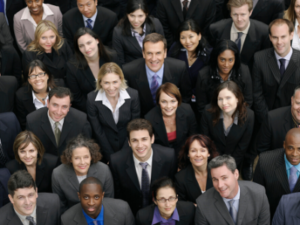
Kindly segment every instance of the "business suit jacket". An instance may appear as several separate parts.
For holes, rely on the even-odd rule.
[[[261,123],[266,118],[268,111],[281,107],[287,106],[291,104],[291,97],[293,94],[295,88],[300,82],[300,51],[293,49],[293,53],[290,60],[282,79],[281,78],[280,70],[275,57],[274,48],[270,48],[256,53],[254,57],[253,76],[253,92],[254,110],[258,120]]]
[[[295,127],[295,125],[292,118],[291,110],[291,106],[287,106],[285,107],[280,108],[270,111],[268,114],[268,119],[264,120],[260,129],[257,141],[257,152],[260,153],[271,150],[279,148],[282,148],[284,140],[286,135],[289,130]]]
[[[122,34],[123,26],[116,26],[114,29],[113,33],[113,37],[112,41],[113,47],[116,51],[118,55],[119,60],[121,64],[127,63],[139,58],[143,58],[142,49],[139,44],[135,36],[126,36]],[[164,36],[164,34],[162,26],[159,20],[153,17],[150,17],[150,19],[153,23],[155,28],[155,33],[158,33]],[[146,30],[145,35],[151,34],[150,30],[150,26],[149,24],[145,24],[146,26]]]
[[[77,0],[66,0],[62,1],[58,0],[44,0],[44,3],[48,3],[54,5],[59,6],[61,13],[63,14],[65,13],[72,8],[77,7]]]
[[[15,92],[17,91],[18,87],[18,82],[16,78],[17,77],[9,76],[0,76],[0,103],[1,101],[0,108],[0,113],[13,111],[14,106]]]
[[[38,196],[36,206],[36,214],[37,224],[42,225],[60,225],[59,199],[57,195],[52,193],[39,193]],[[7,225],[23,225],[23,224],[15,212],[12,204],[10,203],[0,209],[0,224]]]
[[[256,167],[253,179],[253,181],[264,186],[266,189],[267,196],[269,201],[271,214],[271,218],[272,218],[279,203],[280,199],[283,195],[291,193],[288,180],[284,158],[285,150],[282,148],[271,151],[265,152],[260,155],[259,160]],[[300,179],[298,179],[293,192],[300,192]]]
[[[1,11],[0,16],[0,32],[1,30],[0,37],[0,41],[1,45],[13,44],[13,38],[10,31],[9,27],[7,23],[7,21],[4,14]]]
[[[92,30],[98,35],[101,40],[103,44],[107,45],[111,42],[113,29],[117,24],[118,20],[117,19],[117,15],[113,12],[108,9],[104,8],[105,7],[98,6],[97,9],[97,16]],[[87,23],[83,21],[83,17],[78,8],[73,8],[66,12],[63,16],[63,30],[64,38],[66,38],[72,50],[74,45],[73,41],[74,37],[74,36],[77,31],[80,27],[85,27]]]
[[[155,143],[167,147],[171,147],[175,149],[175,156],[177,159],[179,151],[184,144],[187,138],[194,134],[198,133],[198,128],[196,119],[193,111],[190,105],[183,102],[176,110],[176,139],[173,143],[169,143],[165,126],[163,119],[163,117],[160,106],[156,106],[152,109],[145,115],[145,119],[151,122],[154,131],[155,139]]]
[[[21,10],[17,13],[14,16],[14,20],[13,18],[14,24],[14,31],[17,43],[19,48],[22,53],[26,50],[27,46],[34,40],[35,30],[34,30],[32,22],[28,20],[21,20],[23,14],[26,7],[25,8]],[[60,11],[59,7],[52,5],[48,4],[44,4],[48,6],[53,13],[53,15],[52,15],[47,16],[44,20],[52,21],[57,28],[58,32],[62,37],[62,15]]]
[[[123,65],[123,71],[125,78],[127,81],[128,86],[138,91],[141,103],[141,115],[142,117],[148,112],[155,106],[153,101],[146,72],[145,61],[142,57],[141,59],[137,59],[127,64]],[[187,103],[190,102],[191,96],[192,94],[191,89],[191,85],[188,76],[185,63],[183,61],[171,58],[165,58],[164,65],[164,70],[162,84],[169,82],[175,84],[179,89],[181,93],[183,102]]]
[[[61,207],[61,213],[62,213],[71,207],[80,202],[78,197],[77,192],[79,192],[79,182],[73,167],[72,165],[62,164],[53,170],[52,179],[52,187],[53,193],[56,193],[60,197]],[[103,185],[103,192],[105,192],[105,197],[114,198],[114,188],[113,179],[110,171],[108,166],[101,162],[96,162],[98,163],[91,164],[88,170],[87,177],[95,177],[100,180]]]
[[[140,118],[140,105],[138,93],[137,91],[131,88],[127,88],[126,91],[130,97],[129,99],[125,99],[125,103],[120,107],[119,112],[119,116],[118,123],[116,124],[113,117],[111,110],[104,105],[102,101],[95,101],[98,92],[92,92],[88,94],[87,108],[87,112],[88,118],[93,129],[93,133],[94,137],[97,141],[100,146],[101,152],[103,154],[105,161],[109,160],[111,154],[120,150],[125,146],[128,146],[127,133],[127,126],[130,121],[137,118]]]
[[[15,37],[14,33],[14,29],[13,25],[14,23],[13,19],[15,14],[25,7],[27,6],[25,1],[23,0],[6,0],[6,4],[5,11],[6,9],[6,14],[5,14],[7,18],[9,27],[10,28],[10,32],[13,38]]]
[[[178,199],[182,201],[187,201],[192,202],[196,204],[196,200],[202,193],[202,191],[197,181],[195,176],[195,172],[191,164],[185,168],[175,174],[174,181],[178,196]],[[212,187],[213,187],[210,171],[208,171],[207,175],[206,188],[207,189],[203,191],[206,191]]]
[[[268,26],[261,22],[251,19],[250,20],[250,25],[242,50],[240,54],[241,60],[242,63],[248,66],[250,70],[252,70],[254,53],[261,50],[266,49],[271,47],[271,43],[269,37],[268,30]],[[213,40],[214,44],[219,40],[223,39],[230,40],[230,36],[231,28],[233,22],[231,18],[229,19],[225,19],[217,22],[210,25],[210,34]]]
[[[61,133],[59,142],[58,146],[56,143],[54,133],[49,120],[48,115],[48,108],[41,108],[29,114],[26,118],[27,122],[26,123],[26,129],[33,132],[41,141],[45,147],[46,152],[58,156],[60,156],[65,149],[68,141],[72,138],[75,137],[81,133],[85,136],[91,138],[91,127],[87,119],[86,114],[72,108],[70,108],[68,113],[64,119],[63,127]]]
[[[4,151],[9,160],[14,159],[13,146],[14,141],[16,137],[21,131],[19,123],[14,113],[10,112],[5,112],[7,113],[0,113],[0,138],[2,146],[2,148]],[[3,162],[0,162],[0,168],[4,166]]]
[[[177,225],[194,225],[195,205],[190,202],[178,201],[176,205],[179,217],[179,221],[174,222]],[[152,223],[154,212],[156,205],[152,204],[138,211],[136,218],[136,225],[152,225]]]
[[[247,117],[243,124],[240,124],[240,120],[237,125],[233,123],[230,131],[226,138],[224,131],[223,119],[219,119],[219,121],[213,126],[213,114],[207,111],[203,112],[200,125],[200,133],[204,135],[209,136],[214,142],[216,146],[219,153],[222,154],[228,154],[232,156],[235,160],[238,167],[242,162],[245,154],[249,146],[252,135],[254,124],[254,112],[247,107]]]
[[[127,201],[134,215],[136,215],[137,211],[142,208],[143,197],[136,172],[135,165],[133,160],[133,156],[132,149],[129,147],[121,151],[115,153],[111,155],[110,162],[109,164],[113,175],[115,188],[115,198],[119,198]],[[152,145],[153,155],[152,168],[151,179],[151,183],[159,178],[164,176],[173,177],[176,171],[177,167],[175,160],[175,154],[174,149],[168,148],[155,144]],[[148,200],[151,202],[151,199]]]
[[[265,225],[270,224],[270,217],[269,206],[267,198],[265,189],[260,185],[247,181],[239,181],[240,193],[239,207],[238,211],[237,220],[237,225],[251,225],[255,224],[260,225]],[[206,194],[200,196],[197,200],[197,206],[195,218],[195,225],[215,224],[222,225],[234,225],[233,219],[230,215],[228,210],[222,198],[215,188],[212,188],[205,193]]]
[[[123,201],[119,199],[105,198],[103,198],[102,203],[104,210],[104,225],[134,225],[135,223],[133,215],[127,202]],[[62,224],[63,225],[88,225],[85,217],[82,211],[82,208],[80,203],[78,203],[63,214],[61,218]]]
[[[9,179],[11,175],[8,169],[6,168],[0,168],[0,208],[5,205],[9,202],[8,194],[8,190],[7,185]]]
[[[36,177],[35,182],[37,186],[38,190],[38,192],[52,192],[51,183],[51,177],[53,169],[56,167],[57,161],[57,157],[50,154],[45,153],[43,157],[42,162],[40,165],[37,162],[36,169]],[[26,170],[27,172],[27,168],[23,162],[19,163],[18,161],[14,159],[7,163],[6,163],[5,167],[9,170],[11,174],[19,170]],[[45,148],[47,147],[46,145]]]

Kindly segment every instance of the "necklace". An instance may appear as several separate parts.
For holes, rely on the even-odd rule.
[[[43,98],[41,98],[36,95],[35,96],[40,100],[45,101],[46,97],[47,99],[48,93],[47,96]]]

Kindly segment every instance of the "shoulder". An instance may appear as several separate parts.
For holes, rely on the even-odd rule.
[[[268,26],[265,24],[257,20],[251,19],[250,18],[250,23],[251,25],[249,26],[253,25],[253,27],[254,27],[256,31],[262,32],[262,34],[268,33]]]
[[[26,7],[17,12],[14,16],[14,23],[16,21],[17,23],[17,21],[21,22],[21,18],[25,9],[28,7],[26,5]]]
[[[90,102],[95,102],[95,99],[98,93],[98,91],[90,91],[92,92],[88,93],[87,97]]]
[[[60,12],[60,8],[57,6],[50,4],[44,4],[47,5],[51,10],[51,12],[52,10],[54,14],[55,13]]]
[[[47,107],[42,107],[44,108],[41,108],[32,112],[31,113],[27,115],[27,120],[30,121],[28,120],[33,121],[40,121],[40,117],[43,115],[47,115],[48,109]]]
[[[150,121],[152,121],[154,117],[158,116],[156,115],[161,115],[161,108],[157,105],[149,111],[145,116],[145,120],[146,119]]]
[[[53,170],[53,176],[56,177],[63,177],[68,176],[69,173],[73,171],[73,167],[69,165],[63,164],[60,165]]]
[[[181,216],[183,214],[191,214],[193,215],[195,211],[195,206],[192,202],[184,201],[178,201],[176,206],[178,210],[179,216]]]
[[[287,106],[285,107],[279,108],[268,112],[268,119],[272,121],[275,120],[278,122],[277,120],[280,118],[287,118],[282,116],[286,114],[289,115],[291,115],[291,106]]]
[[[193,111],[190,105],[190,104],[185,103],[181,103],[181,104],[178,108],[177,110],[179,110],[177,111],[187,116],[189,116],[190,113],[193,113]]]
[[[103,203],[102,201],[104,208],[106,207],[110,207],[114,208],[115,212],[116,211],[120,210],[121,211],[127,208],[129,208],[129,206],[127,202],[120,199],[107,198],[103,198]],[[104,211],[105,213],[105,210]]]
[[[159,21],[160,20],[154,17],[150,17],[150,19],[154,24],[156,26],[158,25],[161,26],[161,22]],[[156,27],[156,28],[157,28],[158,27]]]
[[[137,98],[138,96],[138,91],[132,88],[128,87],[125,89],[132,99],[133,98]]]
[[[81,15],[81,14],[76,6],[75,8],[73,8],[67,11],[63,16],[64,19],[66,19],[70,20],[70,22],[75,18],[71,18],[75,16],[77,17]]]
[[[0,113],[0,118],[1,122],[6,123],[4,124],[15,122],[13,121],[17,121],[17,119],[14,113],[12,112],[7,112],[3,113]]]
[[[149,205],[141,209],[137,212],[137,217],[140,218],[141,221],[143,221],[147,218],[152,218],[153,216],[153,215],[155,208],[155,204],[150,204],[152,205]]]
[[[274,49],[273,48],[269,48],[267,49],[266,49],[259,51],[254,54],[254,58],[255,58],[257,62],[261,64],[261,63],[265,63],[266,58],[265,57],[269,55],[272,55],[274,51]]]
[[[163,158],[163,160],[168,161],[171,159],[172,161],[174,158],[174,156],[175,152],[173,148],[166,147],[158,144],[152,144],[152,147],[154,154],[157,154]]]
[[[112,11],[104,7],[100,6],[97,7],[98,12],[97,16],[98,18],[98,15],[101,15],[101,17],[106,19],[107,20],[111,20],[113,16],[114,17],[117,17],[115,13]]]
[[[10,161],[5,164],[5,167],[9,170],[10,174],[12,174],[18,170],[19,170],[19,165],[21,165],[17,162],[18,161],[14,159]],[[3,175],[2,173],[1,176]]]
[[[16,89],[18,86],[18,82],[16,78],[17,77],[11,76],[0,76],[0,92],[2,91],[1,88],[2,90],[1,86],[8,87],[9,89],[14,88],[11,86],[15,86]]]
[[[214,31],[216,31],[224,28],[224,26],[225,26],[232,23],[232,19],[230,18],[228,19],[224,19],[210,25],[210,29]]]
[[[201,208],[207,209],[207,206],[211,206],[212,199],[214,199],[214,195],[216,194],[219,195],[219,192],[218,194],[214,187],[213,187],[209,189],[204,193],[206,194],[201,194],[196,200],[197,205],[200,209]]]
[[[252,119],[253,118],[254,120],[254,111],[248,107],[246,107],[248,119]]]
[[[78,119],[80,121],[86,120],[87,118],[87,117],[86,113],[83,112],[74,108],[70,107],[69,111],[67,115],[68,116],[76,117],[76,119]]]
[[[58,157],[48,153],[45,153],[43,157],[43,161],[47,164],[48,167],[52,168],[52,169],[56,167],[57,163]]]
[[[9,203],[0,208],[0,222],[3,221],[5,221],[6,217],[11,215],[15,215],[15,213],[13,209],[13,205],[9,202]]]
[[[265,194],[265,187],[257,183],[250,181],[239,181],[239,185],[241,189],[241,193],[243,190],[244,189],[246,189],[248,192],[258,194]],[[261,196],[257,196],[258,198]]]
[[[175,180],[180,181],[182,181],[182,183],[185,179],[187,175],[188,174],[189,174],[191,170],[190,170],[189,166],[185,168],[176,173],[174,177],[175,177]]]
[[[271,162],[271,165],[274,165],[275,162],[281,159],[284,160],[283,158],[284,156],[284,151],[286,151],[282,148],[278,148],[280,149],[271,150],[271,151],[262,152],[259,156],[260,165],[263,167],[264,167],[270,164]]]
[[[60,200],[58,195],[54,193],[39,193],[38,195],[37,202],[37,206],[42,206],[52,210],[59,207],[60,203]]]
[[[114,33],[118,35],[121,35],[123,27],[119,25],[118,25],[114,27]]]
[[[209,78],[210,72],[210,66],[206,66],[204,67],[199,71],[200,77],[200,78],[205,79]]]
[[[99,161],[96,163],[91,164],[91,165],[90,169],[93,170],[95,170],[101,173],[103,173],[105,171],[109,170],[109,169],[108,165],[102,162]]]
[[[16,95],[17,98],[23,98],[25,94],[26,95],[30,95],[32,96],[32,95],[31,91],[30,91],[28,86],[26,85],[27,86],[23,86],[17,90]]]
[[[296,63],[299,64],[300,56],[300,51],[295,49],[293,49],[293,52],[292,57],[296,57],[297,58]]]
[[[284,195],[281,197],[281,200],[282,204],[287,204],[285,203],[291,204],[292,202],[299,203],[300,201],[300,194],[298,191],[297,193],[293,193]]]
[[[186,65],[184,61],[170,57],[166,57],[164,63],[165,65],[170,67],[170,69],[174,70],[178,70],[179,68],[182,69],[186,69]]]
[[[126,72],[128,72],[129,73],[133,71],[135,72],[140,70],[140,67],[144,65],[145,67],[145,62],[144,58],[140,58],[138,59],[137,59],[123,65],[124,74]],[[132,75],[134,75],[133,73]]]
[[[117,163],[121,164],[125,163],[125,159],[132,154],[132,151],[130,147],[128,147],[126,148],[116,152],[111,155],[111,161],[113,161]]]
[[[70,208],[61,216],[62,220],[68,220],[70,218],[74,218],[78,213],[82,213],[82,210],[81,203],[79,203],[75,205]]]

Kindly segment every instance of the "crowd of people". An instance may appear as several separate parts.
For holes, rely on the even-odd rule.
[[[227,225],[299,225],[300,221],[297,211],[300,206],[300,64],[300,0],[62,0],[0,0],[0,225],[206,225],[210,224]]]

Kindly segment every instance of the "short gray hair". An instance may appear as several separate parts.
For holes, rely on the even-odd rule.
[[[208,165],[209,170],[220,167],[224,165],[233,173],[234,173],[237,168],[235,160],[232,156],[228,155],[224,154],[226,155],[218,156],[216,157],[211,160]]]

